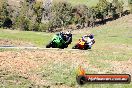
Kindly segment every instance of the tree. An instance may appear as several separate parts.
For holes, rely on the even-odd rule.
[[[123,11],[123,4],[125,4],[121,1],[115,0],[112,1],[113,8],[116,8],[114,9],[116,13],[119,17],[121,17],[121,15]]]
[[[20,30],[33,31],[39,31],[39,24],[41,23],[42,15],[42,3],[41,2],[37,2],[36,0],[36,2],[33,0],[24,0],[21,4],[21,6],[17,17],[16,18],[14,24],[15,22],[14,28],[18,29],[19,27]]]
[[[36,22],[41,23],[42,17],[43,9],[42,5],[43,6],[42,2],[38,2],[36,1],[33,5],[34,15],[36,15]]]
[[[105,23],[105,19],[108,14],[109,8],[109,2],[106,1],[108,0],[99,0],[99,4],[98,2],[97,5],[94,7],[93,8],[95,12],[96,16],[97,19],[101,19],[100,23],[103,24]]]
[[[25,0],[21,3],[21,4],[20,8],[18,12],[18,15],[15,20],[14,18],[15,21],[14,22],[14,28],[16,29],[25,30],[29,30],[29,26],[28,28],[30,20],[28,20],[32,18],[30,17],[32,13],[29,13],[29,5],[27,1]]]
[[[81,28],[85,27],[85,24],[89,21],[90,15],[89,17],[90,12],[89,14],[89,8],[85,5],[79,4],[81,5],[78,5],[74,7],[73,6],[72,13],[72,18],[73,18],[72,22],[81,26]]]
[[[104,18],[105,17],[108,15],[108,10],[109,6],[108,8],[109,4],[107,1],[108,0],[99,0],[99,3],[97,5],[98,11],[99,9],[99,14],[102,14]]]
[[[3,1],[3,0],[0,2],[1,3],[0,10],[0,27],[5,27],[10,28],[12,25],[12,21],[10,17],[10,15],[8,9],[8,5],[7,0]]]
[[[57,3],[53,3],[51,7],[51,16],[50,21],[52,29],[53,28],[62,27],[66,27],[66,25],[68,25],[71,19],[71,11],[72,7],[71,4],[70,4],[66,2],[59,2]]]
[[[129,5],[130,9],[131,14],[132,12],[132,0],[128,0]]]

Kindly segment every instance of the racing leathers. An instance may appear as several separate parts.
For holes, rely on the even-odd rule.
[[[85,41],[85,45],[87,45],[90,50],[92,46],[95,42],[94,37],[95,36],[84,35],[83,37],[82,35],[82,40]]]

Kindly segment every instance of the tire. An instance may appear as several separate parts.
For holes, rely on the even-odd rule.
[[[76,80],[79,85],[84,85],[87,81],[87,79],[83,76],[78,76],[77,75]]]
[[[92,48],[87,44],[85,44],[84,50],[87,50]]]
[[[52,47],[52,42],[51,42],[45,46],[47,47],[45,48],[49,48]]]
[[[76,43],[76,45],[71,48],[73,49],[79,49],[78,45]]]
[[[66,47],[62,46],[58,48],[63,49]]]
[[[88,50],[88,46],[86,45],[85,44],[84,50]]]
[[[91,47],[88,47],[88,49],[91,49]]]
[[[67,44],[63,44],[60,48],[61,49],[67,48],[69,46]]]
[[[46,48],[50,48],[51,46],[52,45],[48,44],[47,43]]]
[[[88,44],[87,49],[91,49],[91,48]]]

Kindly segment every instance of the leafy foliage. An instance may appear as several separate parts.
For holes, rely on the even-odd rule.
[[[111,3],[106,0],[99,0],[99,2],[97,4],[90,8],[86,5],[84,4],[80,4],[73,6],[69,3],[65,1],[61,1],[52,3],[49,5],[48,3],[48,7],[45,7],[43,2],[42,1],[34,0],[23,0],[20,4],[19,2],[19,6],[13,7],[13,8],[9,6],[7,0],[2,0],[0,4],[0,27],[6,27],[10,28],[23,30],[28,31],[46,31],[50,29],[52,30],[56,30],[58,28],[66,28],[71,25],[74,25],[77,29],[77,26],[81,26],[78,28],[91,27],[92,27],[96,25],[97,20],[104,24],[106,19],[111,16],[113,19],[117,19],[117,18],[122,16],[123,10],[123,2],[117,0],[113,0],[112,3]],[[132,0],[129,0],[129,5],[131,8],[131,3],[130,1]]]
[[[9,29],[12,25],[12,22],[10,16],[8,8],[7,0],[3,1],[3,0],[0,2],[1,3],[0,12],[0,27],[9,27]]]
[[[108,14],[108,10],[109,2],[108,4],[107,0],[99,0],[99,2],[96,7],[97,11],[96,9],[97,18],[102,18],[103,16],[107,16]]]
[[[131,14],[132,12],[132,0],[128,0],[129,5],[130,9]]]
[[[55,27],[60,27],[68,25],[71,19],[71,11],[72,7],[71,4],[70,4],[66,2],[61,2],[57,3],[54,3],[51,8],[51,19],[50,20],[51,26],[57,28]]]
[[[18,14],[18,15],[14,21],[14,27],[15,29],[19,29],[29,31],[39,31],[39,24],[41,23],[42,15],[42,3],[40,2],[36,2],[33,0],[24,0],[26,1],[22,2],[19,13]]]
[[[116,14],[119,14],[123,12],[123,2],[122,1],[114,0],[113,0],[112,5],[113,3],[113,7],[115,7],[115,9],[116,11],[115,10]]]

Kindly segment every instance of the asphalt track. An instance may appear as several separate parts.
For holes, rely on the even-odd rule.
[[[21,47],[17,46],[0,46],[0,49],[17,49],[26,50],[24,49],[29,50],[53,50],[66,51],[78,51],[78,49],[67,49],[69,48],[62,49],[56,48],[52,48],[38,47],[34,47],[30,46],[32,47],[28,47],[20,46]]]

